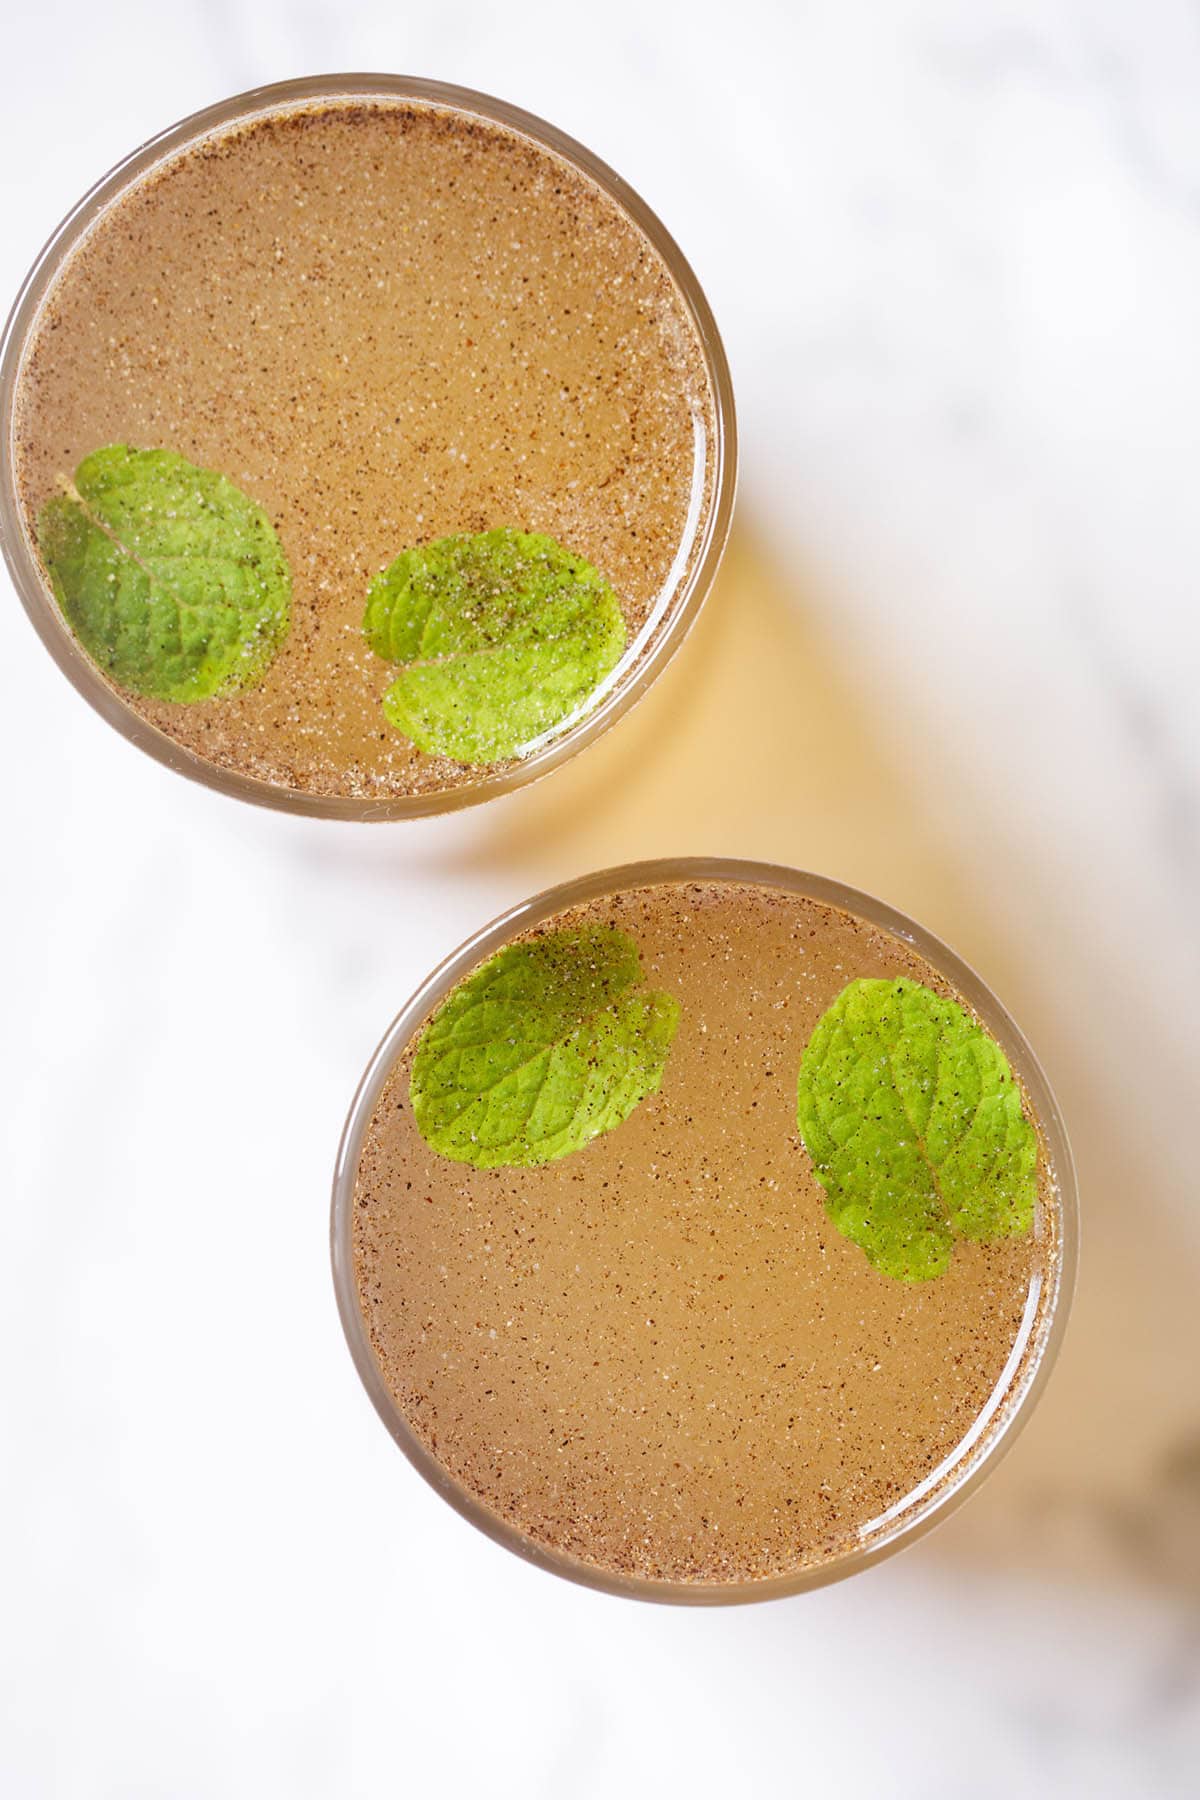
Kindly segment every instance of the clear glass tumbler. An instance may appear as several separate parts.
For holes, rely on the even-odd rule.
[[[642,696],[685,638],[714,579],[728,533],[734,497],[737,454],[733,395],[724,350],[704,294],[685,258],[658,218],[627,184],[590,151],[550,124],[494,98],[439,82],[384,74],[321,75],[249,91],[192,115],[138,148],[99,181],[60,224],[25,279],[0,341],[0,543],[21,602],[48,650],[75,687],[109,723],[158,761],[212,788],[268,807],[318,816],[359,820],[392,819],[453,810],[512,790],[546,774],[604,732]],[[24,358],[43,309],[65,267],[102,217],[134,187],[206,139],[221,138],[256,118],[354,100],[431,106],[492,122],[533,142],[591,182],[620,209],[665,266],[699,343],[711,399],[711,428],[698,420],[697,466],[707,471],[667,583],[647,620],[591,702],[519,757],[435,791],[411,794],[330,795],[307,792],[219,766],[175,740],[144,718],[102,674],[67,628],[47,584],[17,493],[14,417]]]
[[[510,909],[464,944],[428,977],[388,1028],[357,1089],[341,1141],[333,1184],[331,1243],[335,1293],[348,1345],[366,1390],[387,1429],[421,1474],[463,1515],[492,1538],[540,1567],[592,1587],[640,1599],[686,1604],[730,1604],[785,1596],[844,1578],[913,1542],[960,1504],[994,1468],[1028,1418],[1054,1363],[1065,1330],[1077,1263],[1078,1211],[1075,1170],[1059,1107],[1031,1048],[1003,1006],[979,976],[928,931],[890,906],[836,881],[780,866],[716,858],[689,858],[645,862],[596,873],[548,890]],[[876,925],[913,947],[959,993],[1003,1048],[1035,1111],[1050,1172],[1050,1205],[1039,1206],[1034,1228],[1046,1249],[1043,1274],[1034,1275],[1017,1338],[999,1380],[971,1427],[940,1465],[863,1530],[857,1543],[778,1576],[729,1583],[656,1580],[615,1573],[532,1541],[467,1490],[430,1452],[394,1399],[380,1372],[364,1323],[353,1266],[352,1223],[356,1179],[367,1129],[392,1067],[427,1019],[459,981],[514,937],[573,906],[635,889],[675,883],[738,883],[801,895]]]

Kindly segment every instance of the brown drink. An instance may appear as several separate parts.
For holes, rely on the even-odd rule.
[[[1064,1146],[1034,1106],[1035,1065],[1013,1055],[1022,1108],[1037,1140],[1036,1201],[1028,1230],[990,1242],[959,1241],[936,1279],[898,1280],[884,1273],[834,1224],[797,1125],[797,1070],[818,1020],[852,980],[903,981],[971,1005],[959,981],[885,925],[812,892],[740,879],[674,880],[598,894],[536,921],[529,939],[582,926],[616,927],[636,944],[646,989],[672,997],[679,1020],[657,1091],[582,1148],[536,1167],[476,1168],[435,1151],[419,1130],[410,1087],[419,1017],[391,1041],[356,1129],[357,1168],[344,1171],[343,1310],[370,1388],[406,1449],[487,1529],[577,1578],[673,1598],[744,1598],[829,1578],[932,1514],[1004,1430],[1042,1357],[1062,1273]]]
[[[632,685],[663,649],[709,549],[722,474],[711,343],[660,246],[670,243],[640,207],[529,131],[463,106],[378,93],[340,97],[254,111],[154,162],[96,218],[57,271],[28,333],[11,412],[14,487],[31,545],[43,510],[92,451],[113,444],[168,450],[226,477],[264,511],[291,571],[290,629],[256,683],[183,704],[115,684],[138,718],[202,764],[291,795],[400,810],[434,806],[480,784],[480,766],[419,748],[383,715],[380,701],[396,672],[363,638],[367,584],[405,549],[500,528],[546,536],[595,568],[616,596],[625,632],[620,658],[561,730]],[[553,731],[505,758],[510,768]]]

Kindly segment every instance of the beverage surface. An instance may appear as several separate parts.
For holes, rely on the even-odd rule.
[[[597,569],[620,601],[629,664],[639,656],[638,636],[668,609],[691,568],[713,486],[713,403],[693,320],[660,256],[629,217],[588,178],[536,143],[504,127],[439,106],[355,101],[268,115],[198,143],[145,176],[101,216],[65,265],[43,309],[22,369],[16,413],[15,467],[29,529],[87,456],[109,444],[170,451],[226,477],[266,513],[291,570],[291,628],[257,684],[188,704],[126,693],[138,712],[176,741],[220,767],[310,794],[379,797],[436,793],[472,779],[463,761],[417,748],[380,709],[395,670],[363,638],[367,584],[404,551],[449,536],[506,529],[545,535]]]
[[[1038,1158],[1035,1228],[991,1243],[958,1240],[944,1273],[918,1282],[891,1278],[835,1227],[797,1127],[797,1070],[817,1022],[852,980],[907,980],[954,999],[953,988],[909,946],[880,927],[812,899],[767,888],[718,883],[657,885],[586,904],[539,927],[615,926],[637,944],[645,987],[678,1003],[678,1023],[658,1088],[583,1148],[536,1167],[476,1168],[433,1151],[418,1128],[410,1090],[414,1045],[393,1066],[367,1129],[355,1188],[354,1267],[368,1338],[385,1384],[416,1435],[467,1492],[528,1539],[605,1571],[673,1582],[748,1582],[812,1566],[873,1537],[883,1517],[939,1468],[1012,1382],[1014,1348],[1039,1329],[1057,1258],[1056,1192],[1044,1145]]]

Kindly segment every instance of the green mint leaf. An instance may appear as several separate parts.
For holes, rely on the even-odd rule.
[[[263,510],[218,472],[196,467],[174,452],[113,445],[96,451],[80,464],[73,483],[43,507],[38,522],[39,546],[60,608],[85,649],[114,682],[140,695],[178,703],[202,700],[257,681],[288,631],[291,575],[273,527]]]
[[[630,937],[616,928],[597,925],[559,931],[505,947],[469,976],[448,997],[424,1029],[413,1062],[409,1089],[418,1128],[431,1147],[443,1156],[481,1168],[534,1166],[562,1157],[622,1123],[643,1099],[658,1091],[679,1017],[678,1002],[666,992],[633,991],[642,978],[638,948]]]
[[[383,697],[384,716],[420,749],[468,764],[488,764],[513,756],[580,707],[619,660],[627,641],[623,616],[613,590],[595,568],[548,537],[505,528],[480,534],[453,536],[404,552],[369,585],[363,630],[372,649],[383,659],[407,665]]]
[[[915,1282],[938,1276],[948,1267],[956,1237],[984,1242],[1028,1232],[1033,1224],[1038,1150],[1036,1133],[1022,1111],[1021,1095],[1001,1047],[955,1002],[903,978],[853,980],[819,1020],[802,1058],[798,1082],[797,1121],[834,1223],[886,1275]]]

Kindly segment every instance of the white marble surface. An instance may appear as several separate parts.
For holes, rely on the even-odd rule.
[[[46,659],[13,600],[0,611],[5,676],[4,1198],[0,1285],[0,1792],[27,1799],[244,1797],[732,1795],[1191,1796],[1200,1762],[1200,1199],[1195,1188],[1200,879],[1200,506],[1200,16],[1168,0],[741,4],[335,4],[41,0],[6,21],[0,290],[11,293],[46,233],[97,173],[170,119],[253,82],[341,67],[432,73],[507,95],[591,142],[659,208],[706,282],[734,364],[745,452],[738,526],[726,572],[689,647],[639,712],[567,771],[486,811],[415,826],[348,828],[260,815],[170,777],[101,725]],[[885,894],[945,935],[994,982],[1042,1051],[1077,1142],[1087,1231],[1080,1298],[1061,1366],[1031,1427],[984,1492],[931,1538],[886,1566],[817,1596],[726,1613],[677,1613],[603,1599],[531,1571],[466,1528],[411,1472],[376,1422],[341,1344],[325,1263],[327,1181],[346,1101],[377,1034],[431,962],[504,904],[583,867],[668,851],[749,853],[819,868]]]

